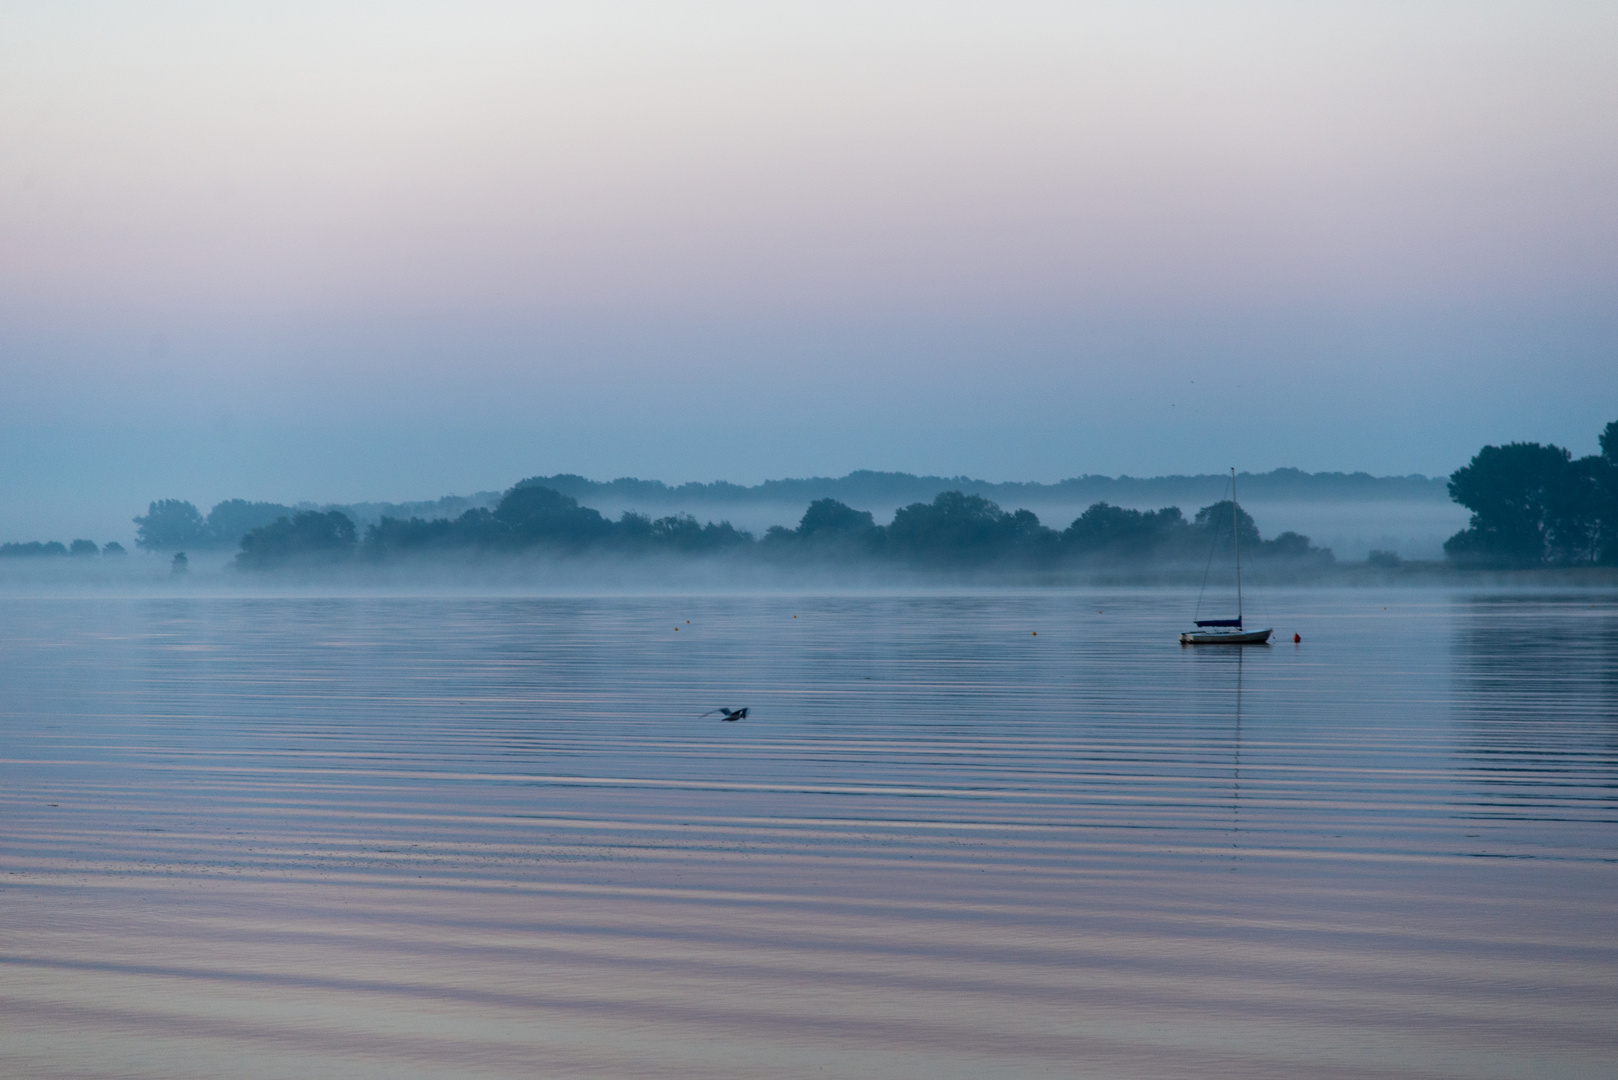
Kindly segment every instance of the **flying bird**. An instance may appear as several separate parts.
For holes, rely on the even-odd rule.
[[[735,721],[744,719],[748,716],[749,708],[745,707],[739,709],[719,708],[700,714],[699,718],[720,714],[723,721]]]

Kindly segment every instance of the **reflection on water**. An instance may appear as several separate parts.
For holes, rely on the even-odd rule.
[[[0,616],[0,1075],[11,1076],[1118,1076],[1609,1076],[1616,1051],[1618,614],[1611,596],[1493,597],[1319,592],[1258,594],[1285,644],[1266,649],[1181,649],[1184,597],[1149,592],[842,597],[13,601]],[[696,717],[721,704],[754,710],[739,724]]]
[[[1471,599],[1457,605],[1455,632],[1456,675],[1455,706],[1460,719],[1457,755],[1463,770],[1459,778],[1470,815],[1513,829],[1524,838],[1522,855],[1532,857],[1552,843],[1599,858],[1612,857],[1613,826],[1618,824],[1618,607],[1608,597],[1565,594],[1551,597],[1496,596]]]

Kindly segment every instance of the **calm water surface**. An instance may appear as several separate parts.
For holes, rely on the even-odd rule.
[[[1610,1077],[1618,1073],[1618,603],[1611,594],[1486,595],[1364,591],[1261,592],[1258,603],[1286,642],[1258,650],[1181,649],[1185,597],[1149,591],[802,597],[4,599],[0,606],[0,1074],[9,1077]],[[739,724],[695,715],[719,705],[752,707]]]

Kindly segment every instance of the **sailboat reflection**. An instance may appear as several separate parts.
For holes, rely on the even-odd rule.
[[[1204,714],[1209,725],[1206,736],[1206,820],[1211,850],[1218,845],[1211,834],[1228,830],[1233,862],[1242,848],[1242,790],[1245,650],[1198,651],[1199,682],[1206,681],[1203,699],[1208,705]],[[1229,820],[1221,825],[1225,786],[1221,777],[1229,767]],[[1222,766],[1223,746],[1228,746],[1229,762]]]
[[[1244,650],[1236,650],[1235,712],[1233,736],[1232,836],[1232,851],[1240,852],[1240,803],[1242,716],[1242,695],[1243,661]]]

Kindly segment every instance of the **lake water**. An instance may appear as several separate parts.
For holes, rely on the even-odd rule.
[[[19,1077],[1612,1077],[1618,1070],[1618,599],[1611,594],[1260,591],[1251,604],[1279,633],[1271,648],[1181,649],[1185,596],[1153,591],[811,596],[6,598],[0,622],[0,1076]],[[734,724],[696,713],[745,704],[752,715]]]

